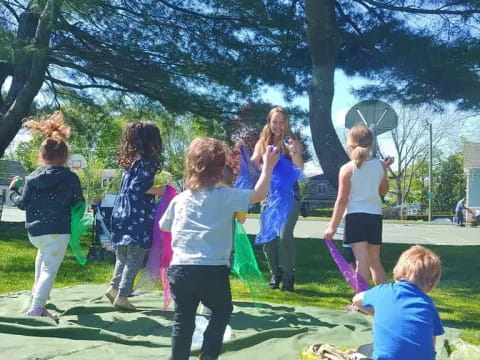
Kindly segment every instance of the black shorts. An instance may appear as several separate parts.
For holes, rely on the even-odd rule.
[[[369,244],[382,245],[382,215],[363,213],[353,213],[345,215],[345,223],[344,242],[348,244],[367,241]]]

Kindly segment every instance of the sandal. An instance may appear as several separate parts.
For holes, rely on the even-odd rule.
[[[118,290],[113,288],[109,288],[104,294],[112,305],[113,305],[118,294]]]
[[[339,350],[334,346],[329,344],[323,343],[319,343],[313,345],[309,347],[303,355],[308,355],[308,354],[316,356],[317,360],[349,360],[349,355],[344,352]]]

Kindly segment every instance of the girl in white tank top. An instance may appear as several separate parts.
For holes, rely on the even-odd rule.
[[[382,201],[379,192],[380,185],[384,176],[384,169],[382,163],[377,159],[373,159],[363,162],[360,168],[357,168],[354,161],[350,162],[352,172],[350,180],[351,185],[346,214],[355,213],[365,213],[382,215],[381,208]]]
[[[382,198],[388,191],[388,186],[386,170],[393,162],[393,158],[388,158],[382,161],[371,158],[372,149],[374,138],[373,134],[366,126],[356,125],[350,129],[347,135],[347,148],[350,155],[351,161],[341,167],[339,175],[339,188],[333,214],[328,227],[324,233],[324,239],[331,241],[344,214],[346,215],[346,233],[353,234],[353,241],[349,240],[356,259],[356,271],[368,282],[371,276],[375,284],[385,283],[387,279],[385,271],[380,261],[381,225],[381,213]],[[352,221],[348,220],[350,216]]]

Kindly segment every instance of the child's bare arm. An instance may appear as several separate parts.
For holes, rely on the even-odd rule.
[[[165,188],[164,186],[160,187],[157,187],[153,186],[144,193],[148,194],[153,195],[157,197],[160,196],[162,196],[165,190]]]
[[[370,308],[363,307],[363,298],[364,292],[360,292],[354,296],[352,300],[353,304],[357,306],[361,311],[368,314],[372,316],[374,315],[374,309],[369,307]]]
[[[388,192],[389,188],[389,185],[387,175],[387,171],[388,170],[384,169],[384,175],[381,182],[379,189],[379,193],[381,197],[385,196]]]
[[[339,189],[337,197],[334,208],[333,214],[328,227],[323,234],[323,238],[328,240],[332,240],[338,226],[341,220],[344,215],[345,211],[347,205],[351,187],[350,179],[352,174],[352,169],[350,165],[346,164],[340,169],[339,180]]]
[[[383,169],[384,169],[384,176],[382,180],[380,185],[379,192],[380,196],[383,197],[388,193],[389,187],[387,172],[389,167],[393,164],[395,158],[391,157],[386,157],[385,159],[381,161]]]

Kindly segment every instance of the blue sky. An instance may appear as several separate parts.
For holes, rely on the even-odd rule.
[[[351,89],[365,84],[365,79],[358,77],[348,78],[341,70],[337,70],[335,74],[335,94],[332,109],[332,118],[335,126],[341,137],[342,130],[344,133],[344,121],[345,115],[349,108],[360,101],[351,94]],[[289,104],[284,99],[282,93],[277,89],[269,87],[264,90],[262,100],[269,102],[276,105],[285,106]],[[305,166],[307,174],[316,174],[322,171],[314,160]],[[308,96],[294,98],[293,104],[308,110]],[[18,142],[29,140],[29,135],[24,132],[20,132],[16,137],[9,148],[15,147]],[[305,134],[311,135],[309,127],[305,129]],[[8,88],[9,84],[8,81],[3,87]],[[382,148],[386,147],[382,143]],[[312,155],[314,153],[312,148]],[[40,93],[38,96],[42,96]]]
[[[348,77],[340,70],[335,71],[335,93],[332,106],[332,120],[339,136],[343,136],[346,131],[344,125],[346,113],[350,108],[361,100],[356,98],[351,92],[352,88],[357,88],[366,84],[366,79],[359,77]],[[263,96],[263,100],[279,106],[285,106],[289,104],[283,98],[281,91],[274,88],[267,88]],[[384,152],[390,154],[394,154],[394,148],[388,134],[383,134],[378,138]],[[296,105],[308,110],[308,96],[298,97],[290,104]],[[313,164],[308,164],[308,171],[317,172],[320,170]],[[305,133],[311,136],[309,127]],[[313,148],[311,153],[314,153]]]
[[[358,99],[350,93],[353,88],[357,88],[367,83],[366,79],[359,77],[348,77],[340,70],[335,71],[335,93],[332,106],[332,116],[333,122],[338,134],[342,139],[346,131],[344,126],[345,116],[348,110],[354,105],[364,99]],[[275,88],[266,88],[262,96],[262,100],[276,105],[285,106],[290,104],[285,101],[281,92]],[[394,147],[389,132],[378,136],[379,143],[385,155],[396,155]],[[308,110],[308,96],[296,97],[291,104],[296,105]],[[475,135],[476,131],[471,132],[467,129],[461,132],[471,141],[480,141],[479,137]],[[306,166],[307,172],[317,173],[321,170],[315,164],[315,160]],[[22,131],[14,140],[13,145],[21,141],[28,140],[29,136]],[[306,127],[305,133],[311,136],[310,129]],[[478,122],[478,116],[469,123],[474,123]],[[8,82],[4,86],[4,91],[9,86]],[[449,112],[456,113],[453,107]]]

